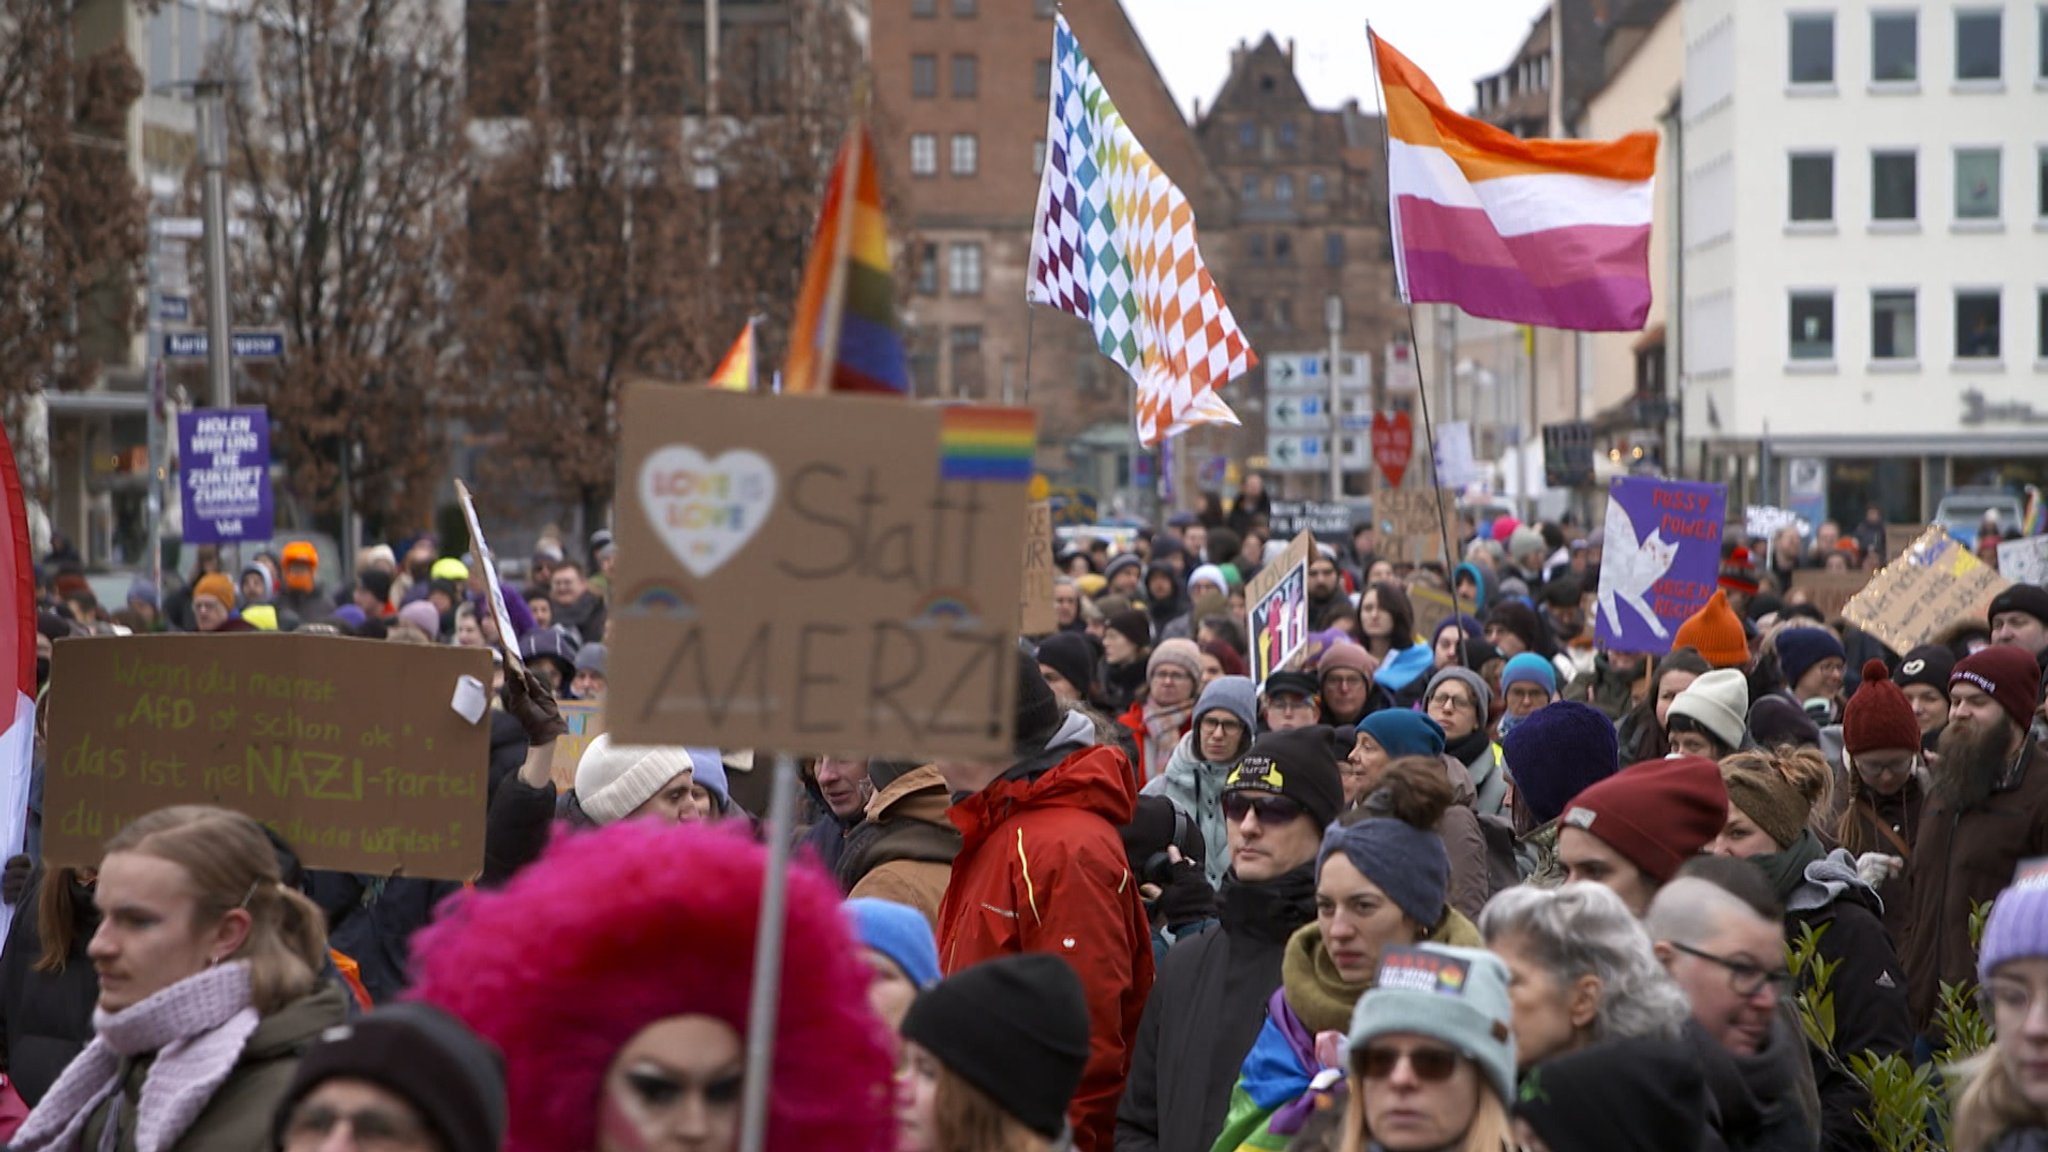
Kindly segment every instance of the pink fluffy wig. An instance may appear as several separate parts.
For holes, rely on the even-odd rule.
[[[674,1016],[706,1014],[746,1035],[751,968],[767,852],[743,837],[711,827],[625,821],[602,829],[557,837],[544,856],[501,889],[463,894],[415,942],[415,997],[452,1013],[501,1049],[506,1060],[510,1121],[506,1152],[587,1152],[595,1147],[602,1083],[618,1051],[645,1027]],[[867,1008],[867,977],[832,883],[810,866],[792,866],[767,1144],[771,1152],[885,1152],[892,1147],[891,1063],[882,1026]]]

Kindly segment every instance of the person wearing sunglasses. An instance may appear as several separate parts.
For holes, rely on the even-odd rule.
[[[1477,948],[1483,943],[1474,925],[1446,902],[1451,869],[1444,843],[1433,830],[1454,799],[1440,760],[1412,757],[1389,764],[1373,799],[1373,813],[1353,812],[1325,832],[1317,857],[1316,920],[1290,938],[1283,960],[1281,990],[1269,1003],[1266,1020],[1242,1066],[1218,1148],[1283,1149],[1318,1109],[1317,1079],[1341,1080],[1343,1039],[1358,999],[1374,987],[1380,959],[1385,952],[1425,941]]]
[[[1281,985],[1283,955],[1290,937],[1315,920],[1315,863],[1325,828],[1340,812],[1342,795],[1333,732],[1315,727],[1259,736],[1224,781],[1219,808],[1227,833],[1226,871],[1221,880],[1217,928],[1176,942],[1164,960],[1141,1019],[1130,1075],[1119,1107],[1116,1145],[1120,1152],[1210,1148],[1221,1130],[1239,1070],[1265,1022],[1270,999]]]
[[[1781,909],[1756,866],[1723,856],[1693,859],[1657,893],[1644,923],[1660,961],[1687,996],[1692,1012],[1684,1037],[1700,1061],[1715,1101],[1716,1131],[1729,1151],[1814,1148],[1819,1137],[1819,1103],[1805,1043],[1782,1002],[1792,993],[1792,977],[1786,965]]]
[[[1513,1146],[1509,1106],[1515,1095],[1516,1045],[1512,1029],[1507,970],[1498,958],[1480,949],[1426,945],[1391,950],[1381,957],[1372,989],[1359,1000],[1351,1025],[1341,1148],[1346,1152],[1497,1152]]]

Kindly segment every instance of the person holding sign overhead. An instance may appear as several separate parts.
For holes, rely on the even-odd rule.
[[[126,826],[107,843],[94,897],[104,916],[87,951],[101,979],[94,1040],[53,1084],[9,1146],[21,1152],[151,1148],[177,1152],[268,1148],[274,1115],[290,1085],[302,1051],[347,1016],[341,987],[319,979],[327,945],[321,913],[307,898],[282,884],[276,856],[260,825],[247,815],[212,807],[184,806],[157,810]]]

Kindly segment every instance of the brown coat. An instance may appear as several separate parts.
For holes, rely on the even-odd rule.
[[[2048,854],[2048,752],[2029,740],[1983,806],[1960,812],[1949,809],[1937,793],[1927,796],[1909,867],[1912,930],[1902,955],[1907,979],[1912,1022],[1922,1035],[1931,1035],[1941,983],[1976,983],[1975,951],[1970,941],[1969,920],[1974,905],[1987,905],[2011,882],[2015,866],[2022,860]]]
[[[1475,808],[1477,795],[1468,770],[1452,756],[1442,756],[1455,798],[1438,823],[1436,831],[1444,843],[1450,865],[1450,882],[1446,897],[1448,905],[1475,922],[1492,892],[1488,847]]]
[[[939,908],[951,875],[952,860],[959,850],[962,836],[946,815],[951,801],[945,781],[936,768],[925,765],[904,774],[868,800],[865,822],[849,835],[839,868],[839,879],[850,897],[875,897],[915,907],[936,927]]]

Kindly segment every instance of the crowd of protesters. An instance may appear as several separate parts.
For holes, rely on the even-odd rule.
[[[1466,522],[1453,565],[1382,559],[1369,525],[1307,563],[1308,648],[1262,682],[1251,680],[1245,590],[1282,549],[1255,477],[1235,502],[1140,533],[1127,551],[1089,540],[1059,554],[1054,631],[1019,648],[1012,755],[984,761],[807,760],[768,1093],[768,1149],[870,1152],[1186,1152],[1301,1149],[1401,1152],[1878,1149],[1860,1062],[1888,1056],[1921,1065],[1959,1040],[1944,1034],[1944,988],[1977,988],[1996,1041],[1967,1064],[1937,1068],[1956,1093],[1949,1146],[1957,1152],[2048,1150],[2048,863],[2048,764],[2040,764],[2048,590],[2020,584],[1904,653],[1805,603],[1797,571],[1881,564],[1883,530],[1729,541],[1717,590],[1659,656],[1604,650],[1593,638],[1602,538],[1559,523]],[[500,635],[468,563],[426,539],[362,552],[353,587],[323,588],[310,546],[256,556],[234,579],[208,554],[190,585],[167,593],[142,583],[110,614],[61,562],[45,574],[41,651],[99,633],[281,631],[518,650],[530,672],[501,673],[494,701],[483,868],[468,884],[308,870],[275,832],[222,807],[165,808],[119,830],[95,868],[45,866],[35,844],[5,867],[13,923],[0,958],[0,1135],[22,1152],[311,1149],[732,1152],[739,1144],[768,778],[750,750],[590,743],[566,792],[553,782],[560,699],[604,699],[608,534],[578,563],[544,540]],[[1794,974],[1788,949],[1805,938],[1819,958]]]

